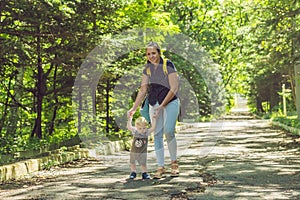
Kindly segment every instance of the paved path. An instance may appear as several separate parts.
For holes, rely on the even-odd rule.
[[[36,173],[27,180],[0,185],[0,199],[38,199],[42,200],[81,199],[149,199],[153,200],[176,199],[254,199],[300,199],[300,147],[298,138],[287,137],[283,131],[271,127],[267,121],[254,119],[246,115],[235,116],[227,116],[224,120],[213,123],[198,123],[192,128],[187,129],[177,134],[180,155],[179,160],[181,172],[180,177],[176,178],[167,177],[160,180],[140,180],[140,173],[138,180],[131,181],[127,180],[129,173],[128,159],[129,153],[123,152],[110,156],[103,156],[74,163],[48,171]],[[149,161],[149,171],[153,172],[155,168],[155,158],[152,145],[150,145]]]

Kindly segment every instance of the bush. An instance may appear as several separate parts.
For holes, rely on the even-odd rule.
[[[278,122],[279,122],[288,126],[296,128],[300,128],[300,122],[297,117],[297,115],[292,115],[294,116],[277,116],[272,118],[273,121]]]

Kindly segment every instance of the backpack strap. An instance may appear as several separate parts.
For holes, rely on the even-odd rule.
[[[147,75],[150,76],[151,76],[151,72],[150,67],[147,67],[146,70]]]
[[[167,64],[167,60],[169,59],[165,58],[163,60],[163,70],[165,75],[168,75]],[[151,76],[151,72],[150,67],[147,67],[146,70],[146,74],[149,76]]]
[[[167,64],[167,60],[169,59],[165,58],[163,60],[163,70],[166,76],[167,74],[168,76]]]

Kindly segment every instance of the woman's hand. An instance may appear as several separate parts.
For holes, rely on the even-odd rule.
[[[153,116],[154,118],[158,117],[161,110],[162,108],[163,110],[163,106],[159,105],[161,106],[158,106],[158,107],[154,109],[154,113]]]
[[[127,112],[127,116],[128,118],[133,117],[133,116],[136,111],[136,110],[132,108]]]

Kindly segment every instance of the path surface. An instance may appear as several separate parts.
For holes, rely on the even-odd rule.
[[[271,127],[267,121],[254,119],[246,115],[229,116],[213,125],[209,123],[198,123],[192,128],[187,129],[177,134],[180,155],[179,160],[181,172],[180,177],[172,178],[168,175],[165,179],[157,180],[150,180],[142,181],[139,174],[138,180],[131,181],[127,180],[129,173],[128,161],[129,153],[125,152],[110,156],[104,156],[72,163],[64,166],[32,175],[28,180],[4,184],[0,185],[0,199],[39,199],[43,200],[82,199],[149,199],[153,200],[176,199],[256,199],[300,199],[300,150],[299,139],[289,137],[282,131]],[[152,147],[150,144],[149,165],[150,172],[155,171],[155,158]],[[169,165],[169,158],[165,161]]]

